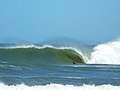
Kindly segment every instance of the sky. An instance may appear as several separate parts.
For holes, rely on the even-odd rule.
[[[120,0],[1,0],[0,3],[0,43],[11,43],[15,41],[23,41],[35,43],[44,42],[42,41],[48,40],[52,38],[70,38],[84,42],[90,44],[95,44],[104,43],[111,40],[118,38],[120,38]]]

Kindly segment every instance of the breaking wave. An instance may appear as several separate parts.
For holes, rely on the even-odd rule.
[[[26,45],[28,46],[24,45],[26,46],[21,45],[23,46],[2,47],[0,50],[0,60],[5,62],[9,62],[16,63],[21,62],[36,63],[36,64],[43,63],[53,63],[51,64],[58,63],[74,63],[72,62],[77,63],[85,63],[83,58],[81,53],[80,55],[78,52],[78,51],[71,47],[64,47],[58,48],[48,45],[42,46],[44,47],[40,47],[33,45]]]
[[[91,58],[88,62],[88,63],[93,64],[120,64],[120,39],[117,40],[108,42],[103,44],[97,45],[97,46],[93,48],[93,52],[91,52]]]
[[[3,47],[3,45],[0,49],[0,61],[16,63],[21,62],[30,62],[38,64],[39,63],[53,63],[51,64],[58,63],[71,63],[75,64],[77,63],[96,64],[120,64],[120,40],[115,40],[117,41],[112,41],[92,47],[90,51],[88,51],[88,48],[83,49],[83,47],[77,47],[77,48],[72,46],[68,46],[56,47],[52,45],[36,46],[38,45],[19,45],[7,46]],[[88,47],[90,47],[89,45]]]

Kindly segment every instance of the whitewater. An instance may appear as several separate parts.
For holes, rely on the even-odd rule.
[[[15,44],[0,44],[0,90],[75,90],[120,90],[120,39],[116,39],[118,40],[111,41],[101,44],[92,46],[90,45],[77,45],[79,44],[58,45],[46,44],[42,45],[36,44],[23,44],[19,45]]]
[[[92,85],[86,85],[80,86],[66,85],[56,84],[52,84],[44,86],[41,85],[37,86],[27,86],[23,84],[19,85],[15,85],[17,86],[13,85],[9,86],[2,84],[0,84],[0,90],[120,90],[120,86],[105,85],[96,86]]]
[[[93,48],[93,52],[91,54],[91,61],[90,59],[88,63],[97,64],[120,64],[120,38],[119,40],[113,41],[111,41],[107,43],[101,44]]]

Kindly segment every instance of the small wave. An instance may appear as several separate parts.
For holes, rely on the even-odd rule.
[[[85,77],[72,77],[60,76],[54,76],[55,77],[60,78],[71,79],[85,79]],[[52,76],[52,77],[53,77],[53,76]]]
[[[105,85],[101,85],[97,86],[93,85],[89,85],[77,86],[69,85],[55,84],[50,84],[46,85],[42,86],[44,85],[29,86],[25,85],[26,84],[14,85],[10,85],[10,86],[2,84],[1,82],[0,84],[0,90],[120,90],[120,86],[114,86],[109,84]]]

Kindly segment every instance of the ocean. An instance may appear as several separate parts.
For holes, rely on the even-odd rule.
[[[97,45],[86,45],[76,44],[72,43],[72,44],[63,45],[43,44],[45,45],[37,44],[0,44],[0,90],[120,90],[120,40],[114,40],[116,41],[112,41]]]

